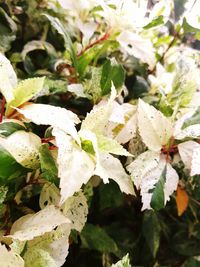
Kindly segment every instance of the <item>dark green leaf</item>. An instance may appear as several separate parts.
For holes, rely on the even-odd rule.
[[[166,179],[166,172],[167,170],[166,165],[163,171],[159,180],[155,186],[152,190],[150,190],[152,194],[151,202],[150,204],[153,209],[157,211],[161,209],[165,206],[164,186]]]
[[[94,225],[90,224],[86,224],[81,233],[80,238],[81,236],[82,245],[84,248],[88,248],[92,250],[96,250],[101,252],[110,253],[117,253],[118,249],[116,244],[114,240],[108,235],[104,229]]]
[[[10,178],[14,179],[15,178],[19,175],[23,173],[25,169],[18,163],[16,161],[12,156],[4,147],[0,145],[0,182],[2,182],[6,184],[7,181],[6,180]]]
[[[46,144],[45,144],[41,146],[39,150],[39,154],[41,166],[42,173],[45,179],[56,184],[58,184],[58,170],[55,162],[51,154],[51,153],[48,148],[49,146]]]
[[[114,85],[116,89],[117,89],[121,88],[124,83],[125,79],[125,73],[124,69],[121,64],[118,64],[116,60],[113,58],[114,59],[109,59],[105,62],[103,66],[102,71],[101,82],[100,80],[102,95],[104,95],[109,94],[111,89],[112,83],[112,81]]]
[[[143,234],[148,245],[151,251],[154,258],[155,258],[160,244],[160,233],[161,229],[159,219],[157,215],[154,211],[145,211],[143,219],[142,230]]]
[[[2,122],[0,125],[0,135],[6,137],[7,137],[17,131],[23,130],[24,132],[26,129],[26,128],[20,124],[19,123],[11,122]]]
[[[15,23],[7,14],[1,7],[0,10],[0,50],[6,51],[10,49],[11,43],[15,40],[16,36],[17,27]]]

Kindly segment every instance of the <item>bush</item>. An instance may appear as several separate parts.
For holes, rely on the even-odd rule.
[[[162,0],[158,1],[108,0],[49,0],[8,0],[0,2],[0,85],[1,98],[0,129],[0,266],[28,267],[91,266],[117,267],[144,266],[176,266],[189,267],[200,266],[200,138],[200,71],[199,67],[200,57],[199,48],[200,32],[199,1]]]

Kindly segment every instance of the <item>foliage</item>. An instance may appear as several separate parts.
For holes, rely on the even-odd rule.
[[[30,0],[0,0],[0,196],[0,266],[22,267],[99,266],[107,267],[154,266],[176,266],[187,267],[200,266],[200,92],[200,29],[200,0],[162,0],[158,1],[136,0]]]

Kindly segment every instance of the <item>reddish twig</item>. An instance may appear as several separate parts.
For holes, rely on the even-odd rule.
[[[79,58],[85,51],[86,51],[96,45],[106,40],[110,37],[110,34],[109,29],[103,36],[91,43],[86,46],[78,55]]]
[[[5,98],[3,97],[1,105],[0,118],[0,122],[4,121],[3,120],[3,117],[5,105]]]
[[[41,139],[42,143],[48,143],[55,139],[55,137],[50,137],[48,138],[43,138]]]

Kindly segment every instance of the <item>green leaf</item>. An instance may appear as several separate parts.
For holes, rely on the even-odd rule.
[[[185,264],[184,266],[187,267],[200,267],[200,260],[194,259],[196,258],[189,258]]]
[[[39,150],[40,163],[41,165],[42,175],[43,175],[45,179],[58,185],[58,170],[55,162],[49,149],[48,150],[49,146],[46,144],[45,144],[41,146]]]
[[[6,51],[10,49],[11,45],[11,44],[15,39],[16,37],[17,27],[16,23],[12,20],[2,8],[0,8],[0,50]]]
[[[182,129],[184,129],[192,125],[199,124],[200,124],[200,107],[197,108],[197,109],[191,117],[185,120],[182,126]]]
[[[73,64],[75,69],[78,71],[78,65],[76,53],[71,39],[68,33],[58,18],[50,16],[50,15],[45,14],[46,18],[47,17],[51,24],[56,30],[63,38],[65,43],[65,46],[69,53]]]
[[[8,137],[9,136],[15,132],[17,131],[24,130],[24,131],[26,130],[25,125],[24,127],[22,123],[17,123],[17,120],[16,122],[12,121],[5,121],[0,124],[0,136]]]
[[[6,197],[8,190],[9,189],[5,186],[0,186],[0,205],[3,203]]]
[[[18,163],[17,162],[7,150],[1,145],[0,146],[0,182],[2,181],[6,183],[6,179],[8,179],[11,175],[13,179],[14,178],[23,173],[25,169]]]
[[[108,235],[104,229],[94,225],[90,224],[86,224],[82,231],[80,235],[83,247],[86,248],[93,250],[96,250],[103,253],[112,253],[116,254],[118,250],[118,248],[114,240]]]
[[[145,30],[149,30],[150,29],[161,25],[164,24],[164,19],[162,15],[160,16],[159,16],[155,18],[149,23],[143,27]]]
[[[59,78],[60,79],[56,78],[55,78],[51,77],[53,78],[46,78],[44,84],[44,93],[41,95],[48,95],[60,93],[65,93],[67,92],[67,88],[68,84],[66,80]]]
[[[183,29],[185,34],[190,33],[191,35],[191,33],[195,34],[195,38],[199,40],[200,40],[200,29],[196,28],[192,26],[187,22],[186,18],[184,18],[183,21],[182,27]]]
[[[100,83],[101,85],[101,89],[102,95],[105,95],[110,93],[112,84],[113,81],[113,83],[116,89],[117,89],[121,88],[124,83],[125,79],[125,73],[124,69],[121,64],[118,64],[116,60],[114,58],[112,59],[108,59],[104,64],[102,70],[102,74]]]
[[[143,219],[142,230],[143,235],[151,251],[154,258],[155,258],[160,244],[160,235],[161,229],[159,219],[156,213],[152,211],[145,211]]]
[[[166,176],[167,168],[166,165],[163,171],[159,180],[155,186],[151,191],[152,195],[150,206],[151,204],[151,206],[154,210],[158,210],[162,209],[165,205],[164,185],[166,180]]]
[[[18,107],[31,99],[35,96],[43,89],[45,77],[40,77],[42,78],[33,78],[24,80],[19,83],[14,89],[14,95],[15,99],[8,103],[7,102],[6,115],[7,117],[11,112],[12,114],[13,108],[11,107]]]

